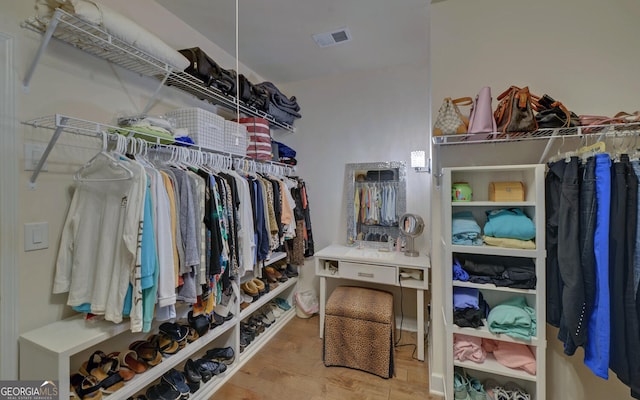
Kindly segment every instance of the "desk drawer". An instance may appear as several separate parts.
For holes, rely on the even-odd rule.
[[[380,283],[385,284],[395,285],[396,281],[396,273],[397,269],[394,267],[369,264],[340,261],[338,266],[340,278]]]

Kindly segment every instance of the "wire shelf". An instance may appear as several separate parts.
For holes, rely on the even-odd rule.
[[[161,143],[166,139],[124,127],[120,127],[82,119],[60,114],[55,114],[36,118],[21,122],[25,125],[27,125],[37,128],[41,128],[53,130],[61,130],[69,133],[87,136],[93,136],[97,137],[107,133],[110,139],[117,138],[118,134],[129,137],[144,137],[150,145],[168,149],[177,148],[177,145]],[[274,161],[262,160],[255,160],[245,156],[235,154],[220,150],[198,145],[190,145],[186,146],[182,146],[184,149],[218,154],[241,160],[247,160],[261,164],[271,165],[287,169],[290,173],[295,173],[295,166],[290,165]]]
[[[102,58],[122,67],[146,76],[161,77],[172,71],[172,66],[134,47],[99,28],[76,17],[58,8],[48,24],[34,18],[30,19],[25,22],[26,27],[41,33],[45,33],[49,24],[56,23],[56,28],[51,35],[56,38],[95,56]]]
[[[169,86],[173,86],[191,94],[198,98],[209,102],[213,104],[218,104],[234,110],[238,107],[241,112],[268,120],[271,126],[275,126],[279,128],[294,132],[295,128],[288,124],[278,121],[271,115],[254,107],[246,106],[243,102],[239,102],[236,98],[225,94],[219,90],[215,88],[207,86],[199,79],[187,73],[178,71],[173,71],[167,79],[166,84]]]
[[[599,141],[606,137],[616,137],[635,136],[640,133],[640,122],[635,122],[626,124],[617,124],[586,126],[582,126],[569,128],[543,129],[531,132],[525,132],[503,133],[499,132],[475,134],[465,134],[434,136],[432,139],[433,144],[440,146],[487,143],[515,142],[556,138],[572,138],[597,137]]]
[[[96,26],[86,22],[58,8],[51,19],[47,21],[43,21],[33,18],[29,19],[23,23],[24,27],[42,34],[46,34],[49,28],[53,27],[52,36],[86,52],[111,62],[116,65],[140,74],[153,77],[212,104],[222,106],[233,111],[237,109],[248,115],[263,118],[269,121],[272,127],[295,132],[295,128],[288,124],[278,121],[271,115],[263,111],[246,105],[235,97],[226,95],[216,88],[208,87],[200,80],[182,71],[175,71],[172,66],[117,38]],[[35,66],[34,64],[27,76],[30,76]],[[38,62],[39,54],[34,62]]]

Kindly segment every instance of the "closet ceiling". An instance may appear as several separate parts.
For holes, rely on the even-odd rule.
[[[238,45],[239,60],[258,73],[265,79],[280,83],[292,82],[332,75],[409,64],[426,64],[428,55],[428,31],[427,14],[428,0],[317,0],[240,0],[238,7],[239,26]],[[161,5],[231,54],[235,54],[235,1],[187,0],[155,0]],[[312,39],[313,34],[333,31],[347,26],[351,32],[352,40],[335,46],[319,48]]]

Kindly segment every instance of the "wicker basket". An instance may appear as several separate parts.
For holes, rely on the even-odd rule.
[[[225,140],[225,122],[224,118],[206,110],[193,107],[195,108],[185,108],[171,111],[165,114],[167,118],[171,118],[175,120],[175,126],[178,128],[186,128],[188,131],[188,136],[194,141],[196,145],[220,151],[224,150]]]

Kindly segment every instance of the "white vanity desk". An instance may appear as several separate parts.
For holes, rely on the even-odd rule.
[[[403,252],[385,252],[369,248],[360,249],[343,245],[333,244],[315,253],[315,267],[316,275],[320,277],[320,335],[322,339],[324,332],[325,304],[327,299],[326,284],[326,278],[361,281],[417,290],[417,356],[419,360],[424,361],[424,331],[425,327],[424,320],[425,315],[424,298],[424,291],[428,290],[430,261],[429,257],[425,255],[414,257],[405,256]],[[410,277],[401,278],[401,274],[410,274]]]

